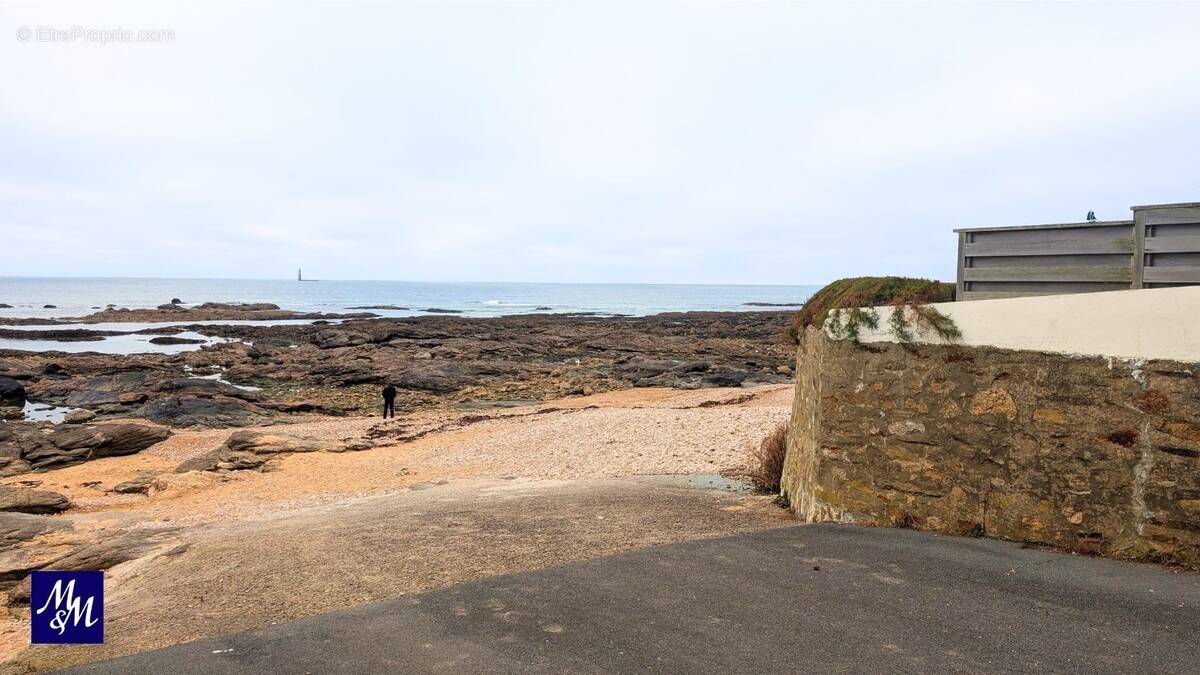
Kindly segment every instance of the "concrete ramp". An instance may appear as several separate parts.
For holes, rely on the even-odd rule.
[[[590,673],[639,672],[740,673],[787,672],[1187,672],[1200,663],[1200,646],[1194,631],[1200,624],[1200,575],[1172,573],[1157,566],[1057,554],[992,540],[946,537],[916,531],[812,524],[663,546],[538,571],[492,578],[440,590],[72,669],[71,673],[267,673],[501,672]]]

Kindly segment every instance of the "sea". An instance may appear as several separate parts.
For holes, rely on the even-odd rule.
[[[796,308],[820,287],[805,285],[716,285],[698,284],[445,282],[127,278],[0,277],[0,303],[12,306],[0,309],[0,319],[21,317],[54,318],[83,316],[111,304],[128,308],[152,308],[179,298],[185,305],[206,302],[261,302],[278,304],[283,309],[308,312],[346,312],[357,306],[390,305],[407,308],[403,310],[368,310],[382,316],[399,317],[425,314],[430,309],[454,310],[465,316],[486,317],[537,312],[640,316],[675,311],[741,311]]]

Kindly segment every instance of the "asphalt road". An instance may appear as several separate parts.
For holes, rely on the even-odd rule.
[[[1170,572],[1159,567],[1050,553],[992,540],[945,537],[903,530],[815,524],[663,546],[537,571],[492,578],[251,631],[187,644],[72,669],[78,673],[192,673],[555,672],[761,673],[766,672],[1200,672],[1200,575]]]

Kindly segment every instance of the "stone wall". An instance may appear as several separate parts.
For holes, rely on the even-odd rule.
[[[920,345],[910,349],[894,344],[852,345],[809,328],[798,352],[796,391],[783,487],[798,515],[810,521],[836,521],[907,527],[1045,543],[1070,549],[1116,556],[1170,560],[1200,566],[1200,364],[1082,357],[982,347]]]

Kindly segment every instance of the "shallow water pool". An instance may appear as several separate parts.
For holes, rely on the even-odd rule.
[[[82,409],[64,406],[56,406],[49,404],[38,403],[26,400],[24,404],[22,412],[25,420],[32,422],[50,422],[56,424],[61,424],[67,414]]]
[[[192,331],[185,331],[173,337],[200,340],[204,342],[195,344],[153,344],[148,341],[157,336],[132,334],[128,335],[108,336],[96,341],[70,342],[26,339],[0,338],[0,350],[5,349],[34,352],[95,353],[121,355],[144,353],[173,354],[197,350],[204,346],[233,341],[228,339],[203,335]]]

